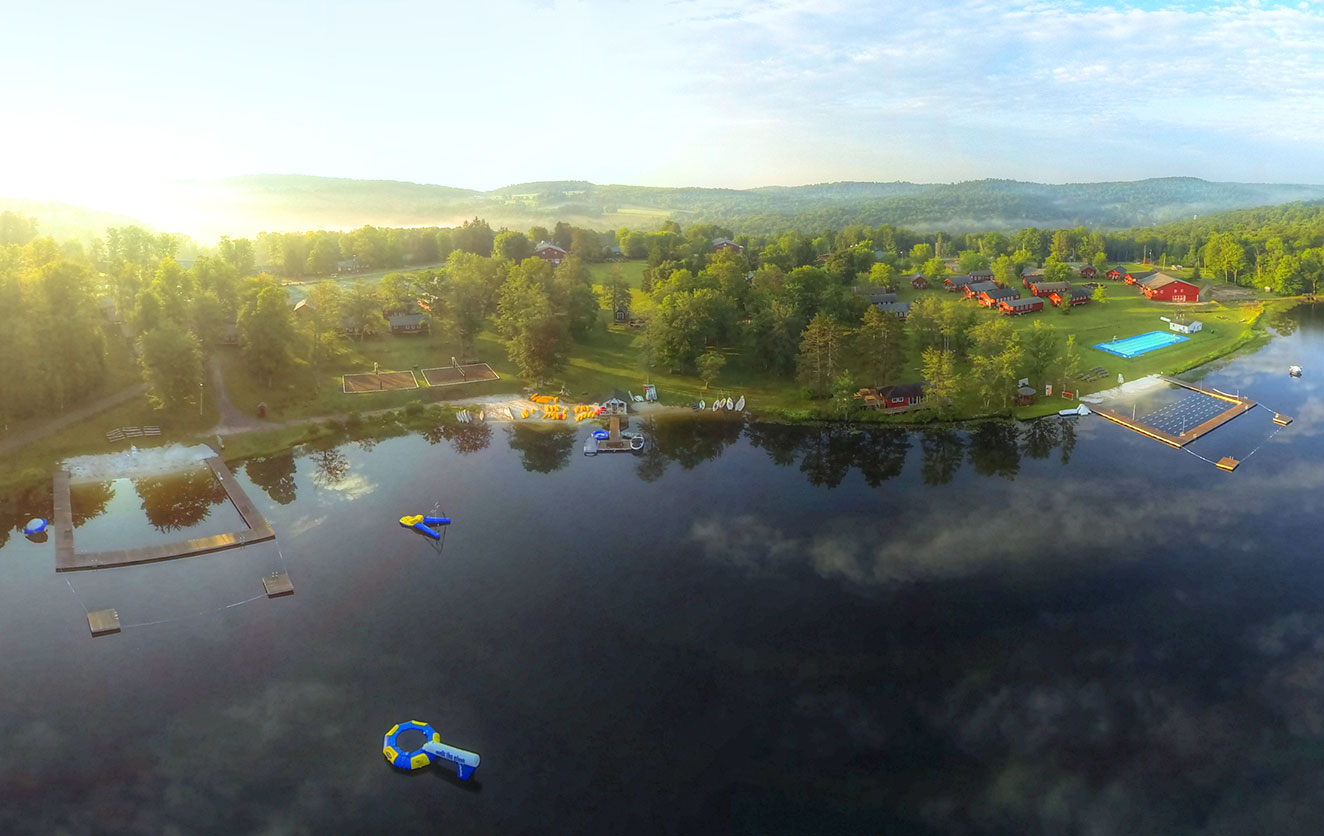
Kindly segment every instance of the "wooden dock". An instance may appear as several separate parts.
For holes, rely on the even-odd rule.
[[[1159,376],[1164,381],[1177,386],[1231,404],[1226,410],[1195,426],[1175,434],[1142,423],[1101,405],[1091,407],[1092,411],[1111,421],[1141,434],[1179,449],[1220,426],[1254,408],[1257,404],[1249,398],[1228,394],[1215,389],[1207,389],[1166,376]]]
[[[592,454],[601,453],[612,453],[621,452],[628,453],[636,451],[630,444],[630,439],[623,437],[621,433],[621,416],[614,415],[609,418],[608,439],[590,439],[586,446],[586,453]]]
[[[274,539],[275,532],[241,487],[220,457],[209,457],[206,462],[247,526],[245,530],[151,546],[100,552],[77,552],[74,544],[68,472],[55,473],[54,484],[54,501],[56,552],[56,572],[103,568],[168,560],[223,550]]]

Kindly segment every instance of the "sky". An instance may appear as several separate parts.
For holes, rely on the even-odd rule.
[[[1187,175],[1226,181],[1324,183],[1324,3],[1214,3],[872,2],[845,0],[639,0],[635,2],[382,2],[72,3],[55,0],[7,10],[0,73],[7,81],[0,137],[0,194],[132,209],[166,181],[271,172],[399,180],[483,189],[535,180],[582,179],[600,183],[745,187],[847,180],[945,182],[992,177],[1064,183]]]

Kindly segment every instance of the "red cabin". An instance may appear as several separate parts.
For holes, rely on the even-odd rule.
[[[1043,300],[1035,297],[1017,298],[999,302],[999,308],[1004,315],[1015,316],[1043,310]]]
[[[1066,282],[1046,282],[1041,279],[1031,283],[1030,288],[1032,293],[1036,296],[1046,297],[1053,293],[1065,292],[1071,288],[1070,284]]]
[[[1091,301],[1091,295],[1089,291],[1083,288],[1071,288],[1065,291],[1055,291],[1048,296],[1051,303],[1055,306],[1061,307],[1065,300],[1070,306],[1085,304]]]
[[[1094,278],[1097,276],[1097,272],[1095,268],[1091,266],[1085,266],[1080,269],[1080,276],[1083,278]]]
[[[1119,266],[1110,270],[1105,273],[1105,278],[1115,281],[1127,281],[1130,277],[1129,272],[1124,268]]]

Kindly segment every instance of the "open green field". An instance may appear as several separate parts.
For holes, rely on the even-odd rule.
[[[622,262],[614,262],[592,263],[587,265],[591,282],[600,289],[614,275],[618,273],[624,278],[631,288],[640,288],[642,281],[643,273],[648,263],[644,260],[630,260]]]
[[[307,297],[309,288],[326,280],[334,281],[345,290],[360,280],[369,284],[376,284],[386,275],[393,273],[404,273],[439,268],[445,262],[438,262],[433,264],[413,265],[368,272],[319,277],[294,281],[282,281],[282,285],[286,288],[291,304],[296,304]]]

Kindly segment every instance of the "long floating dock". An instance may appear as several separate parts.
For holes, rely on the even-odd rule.
[[[104,568],[174,559],[223,550],[274,539],[275,532],[241,487],[220,457],[210,457],[204,461],[222,486],[247,527],[245,530],[151,546],[100,552],[77,552],[74,545],[69,473],[63,471],[55,473],[54,482],[56,572]]]
[[[1111,421],[1141,434],[1179,449],[1220,426],[1254,408],[1257,404],[1249,398],[1225,393],[1215,389],[1207,389],[1167,376],[1159,376],[1165,382],[1231,404],[1227,409],[1195,426],[1174,434],[1157,427],[1148,425],[1103,406],[1091,406],[1093,411]]]

